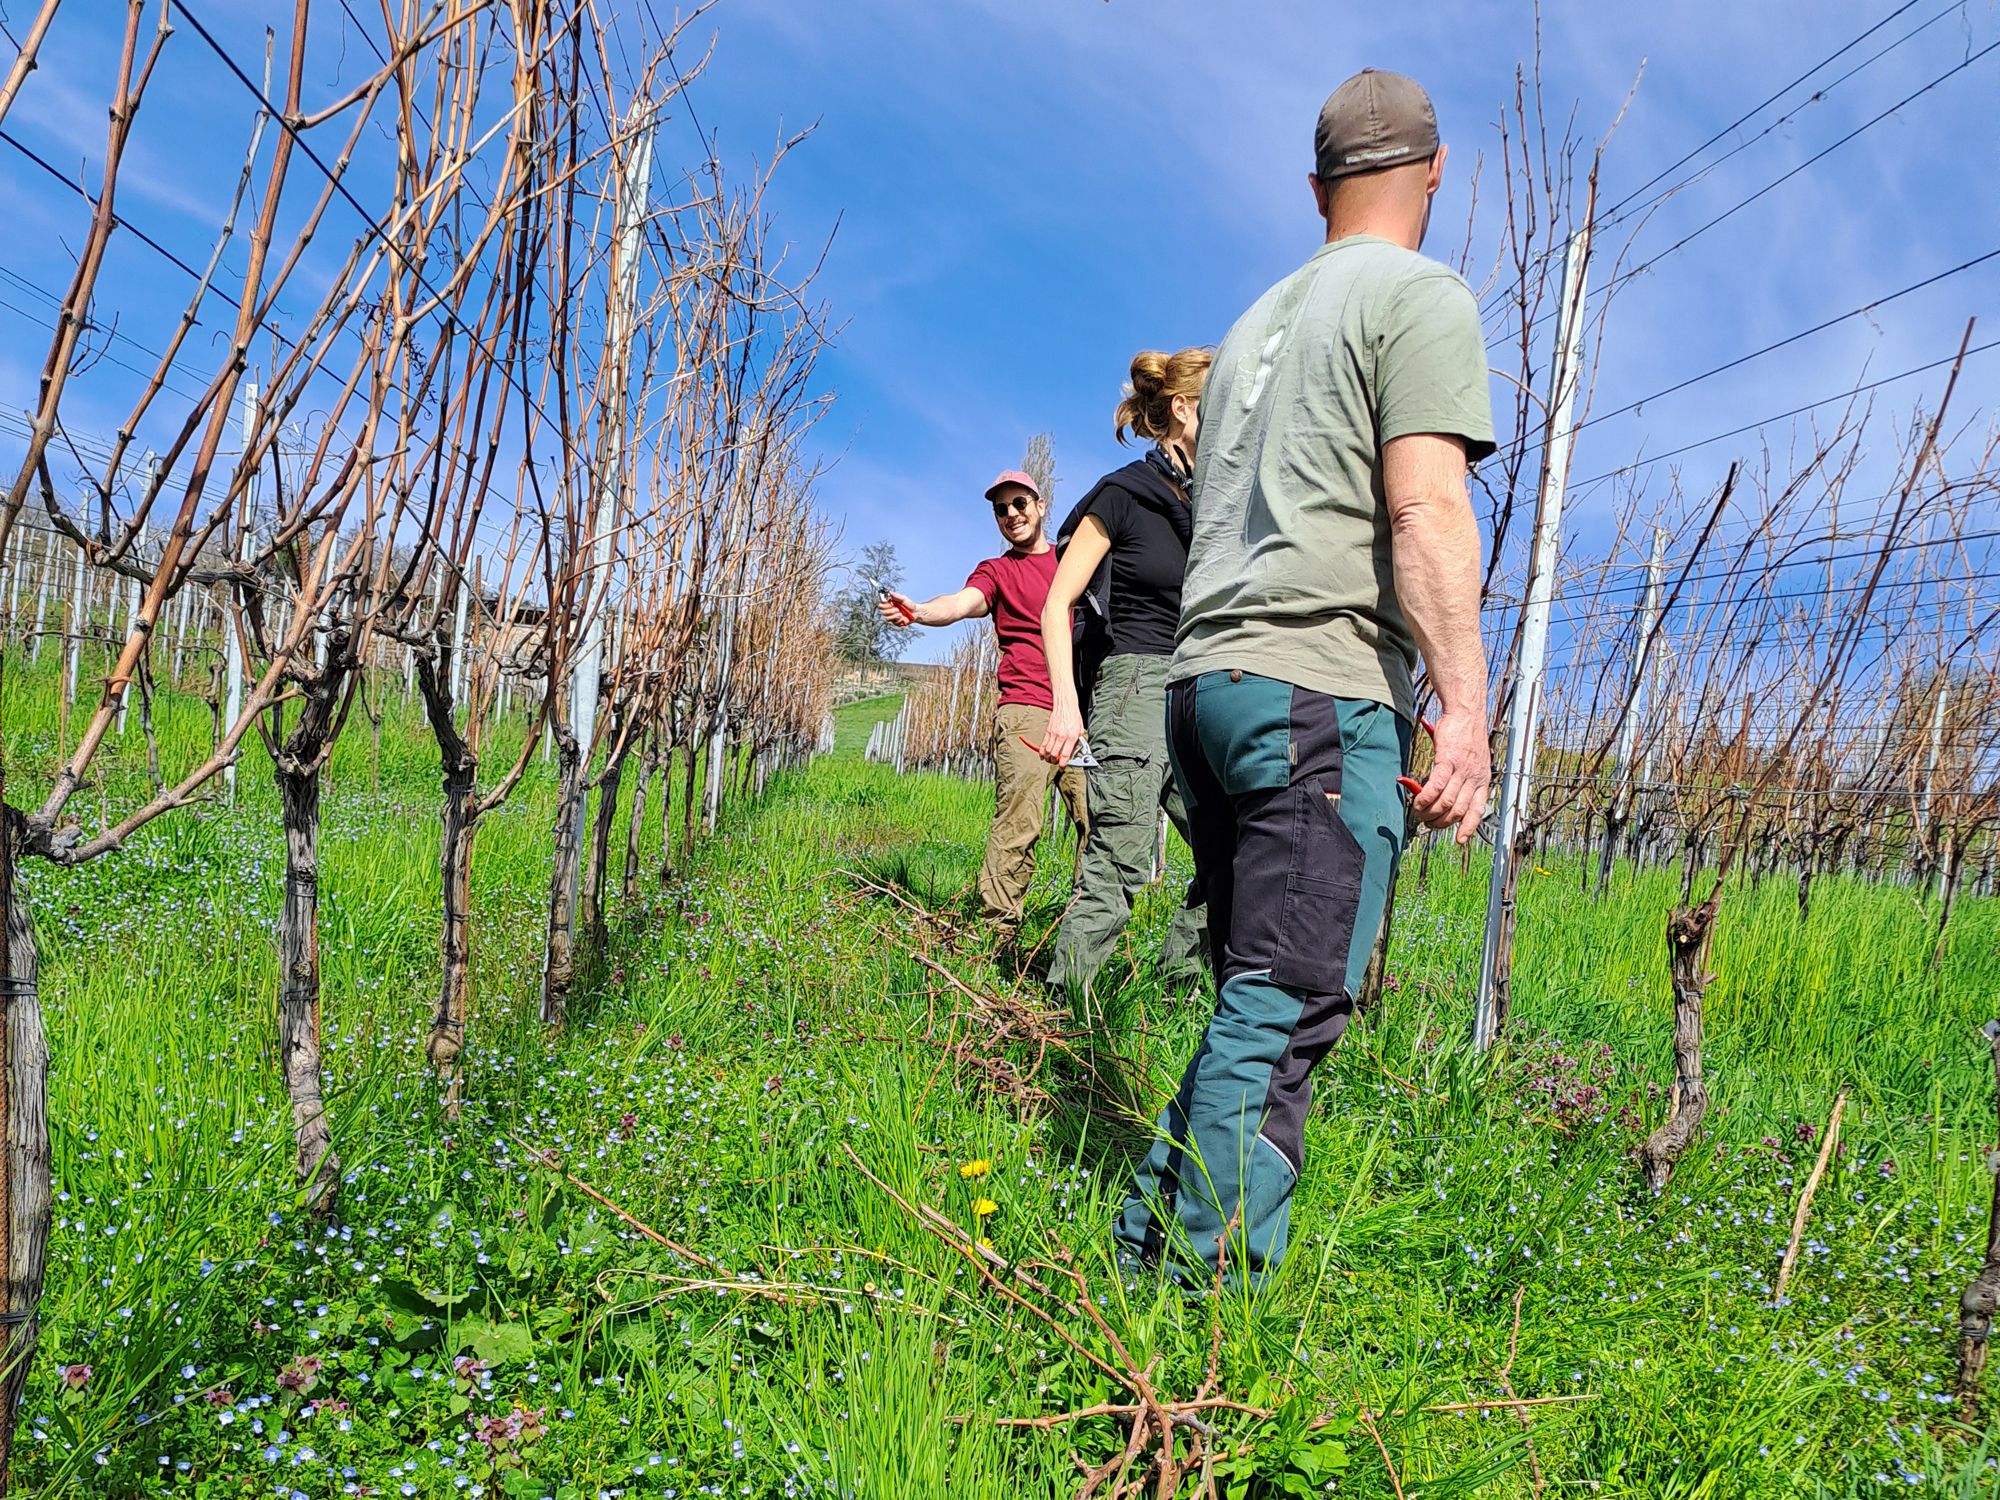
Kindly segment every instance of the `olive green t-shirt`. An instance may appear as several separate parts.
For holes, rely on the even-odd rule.
[[[1382,702],[1411,719],[1417,648],[1397,600],[1381,462],[1383,444],[1401,435],[1431,433],[1462,437],[1473,462],[1494,451],[1486,357],[1475,299],[1463,280],[1443,265],[1375,236],[1352,236],[1324,246],[1238,320],[1221,344],[1201,396],[1192,539],[1171,681],[1221,669],[1247,671],[1332,695]]]

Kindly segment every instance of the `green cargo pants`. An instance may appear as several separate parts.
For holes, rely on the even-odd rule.
[[[1244,672],[1217,672],[1173,684],[1169,700],[1169,739],[1189,818],[1197,870],[1206,892],[1218,987],[1215,1012],[1177,1092],[1159,1118],[1154,1147],[1141,1165],[1115,1228],[1122,1255],[1145,1262],[1216,1266],[1226,1225],[1231,1226],[1231,1260],[1254,1288],[1283,1261],[1293,1190],[1304,1163],[1304,1128],[1312,1097],[1312,1071],[1345,1032],[1378,929],[1403,838],[1406,814],[1396,778],[1407,764],[1412,728],[1388,705],[1325,695]]]
[[[1166,702],[1167,657],[1124,654],[1110,656],[1099,669],[1087,718],[1087,738],[1099,766],[1086,772],[1089,831],[1083,847],[1077,887],[1054,946],[1049,982],[1053,988],[1085,991],[1128,925],[1136,894],[1148,886],[1161,809],[1187,838],[1188,827],[1167,751]],[[1169,981],[1199,980],[1207,917],[1198,880],[1190,883],[1163,944],[1158,971]]]

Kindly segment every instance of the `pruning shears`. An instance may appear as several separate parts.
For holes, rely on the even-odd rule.
[[[1411,776],[1399,775],[1396,779],[1399,786],[1406,789],[1413,797],[1423,791],[1423,784]],[[1435,727],[1431,720],[1420,718],[1419,722],[1423,731],[1435,737]]]
[[[1064,764],[1068,767],[1087,769],[1097,768],[1099,764],[1084,738],[1079,737],[1070,757]],[[1017,736],[1025,746],[1039,755],[1042,748],[1024,736]]]
[[[877,579],[871,577],[863,580],[875,590],[879,603],[889,605],[901,618],[902,623],[906,625],[913,623],[914,615],[910,609],[894,599],[890,590]]]

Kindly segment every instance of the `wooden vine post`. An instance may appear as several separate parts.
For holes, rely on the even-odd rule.
[[[36,981],[38,964],[29,909],[14,880],[16,846],[22,818],[5,804],[4,742],[0,742],[0,1008],[0,1152],[0,1327],[0,1497],[10,1492],[11,1457],[19,1406],[38,1341],[38,1317],[51,1204],[51,1158],[46,1109],[47,1052]]]
[[[0,1385],[7,1393],[0,1401],[0,1495],[7,1492],[18,1387],[25,1377],[32,1350],[31,1338],[15,1339],[16,1331],[24,1326],[16,1321],[11,1269],[12,1239],[10,1217],[13,1199],[11,1133],[13,1114],[9,1072],[11,1049],[7,1026],[0,1020],[0,1143],[5,1143],[6,1159],[0,1163],[0,1266],[10,1274],[0,1275]],[[4,717],[0,715],[0,1004],[11,1015],[14,988],[11,960],[13,952],[6,915],[11,913],[13,889],[12,827],[5,805]],[[4,648],[0,648],[0,697],[4,696]]]
[[[1961,1295],[1958,1358],[1958,1393],[1961,1420],[1971,1425],[1978,1420],[1980,1381],[1986,1362],[1995,1311],[2000,1308],[2000,1170],[1995,1170],[1985,1255],[1982,1267]],[[1983,1029],[1991,1050],[1995,1074],[1996,1117],[2000,1117],[2000,1019],[1987,1022]],[[2000,1149],[1986,1159],[1989,1170],[2000,1167]]]

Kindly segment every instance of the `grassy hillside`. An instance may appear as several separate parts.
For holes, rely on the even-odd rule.
[[[283,866],[268,761],[246,754],[238,801],[172,817],[117,856],[73,873],[27,866],[43,948],[58,1196],[43,1354],[30,1386],[27,1493],[235,1495],[1066,1495],[1124,1439],[1104,1417],[1033,1432],[994,1420],[1075,1410],[1111,1398],[1102,1333],[1069,1344],[980,1289],[968,1260],[891,1199],[931,1208],[1009,1257],[1073,1255],[1109,1330],[1162,1391],[1192,1396],[1214,1355],[1224,1396],[1279,1415],[1220,1410],[1245,1493],[1747,1495],[1989,1492],[1999,1439],[1947,1430],[1956,1298],[1982,1248],[1995,1104],[1979,1024],[2000,1009],[2000,909],[1964,902],[1944,968],[1928,971],[1933,912],[1906,893],[1824,881],[1803,929],[1789,888],[1734,891],[1723,915],[1710,1017],[1711,1126],[1660,1201],[1645,1193],[1630,1155],[1670,1076],[1663,920],[1674,878],[1624,871],[1604,904],[1579,897],[1576,869],[1545,864],[1523,890],[1516,1045],[1504,1063],[1465,1051],[1485,869],[1439,855],[1399,904],[1390,993],[1322,1069],[1286,1271],[1263,1300],[1192,1298],[1114,1274],[1103,1233],[1153,1109],[1200,1034],[1201,1007],[1167,1005],[1129,964],[1102,1036],[997,1042],[992,1018],[1034,998],[1032,975],[990,949],[961,893],[977,865],[991,789],[860,765],[857,748],[894,699],[843,709],[838,754],[775,784],[662,889],[650,872],[564,1034],[533,1023],[550,800],[541,768],[478,836],[475,1002],[463,1118],[446,1122],[420,1049],[436,962],[435,754],[402,716],[395,683],[379,758],[358,715],[332,770],[322,886],[334,1134],[349,1176],[338,1224],[311,1223],[290,1182],[289,1125],[275,1066],[272,944]],[[46,673],[22,679],[11,661],[6,709],[10,801],[47,777],[58,735]],[[1818,1126],[1843,1082],[1854,1094],[1788,1298],[1771,1291]],[[1067,850],[1045,853],[1031,900],[1030,947],[1067,899]],[[206,745],[206,708],[182,699],[164,717],[168,761]],[[106,769],[104,806],[135,794],[144,763],[135,722]],[[1141,902],[1134,956],[1159,939],[1172,882]],[[1507,1387],[1538,1404],[1528,1432],[1505,1410],[1423,1410],[1500,1399]]]

